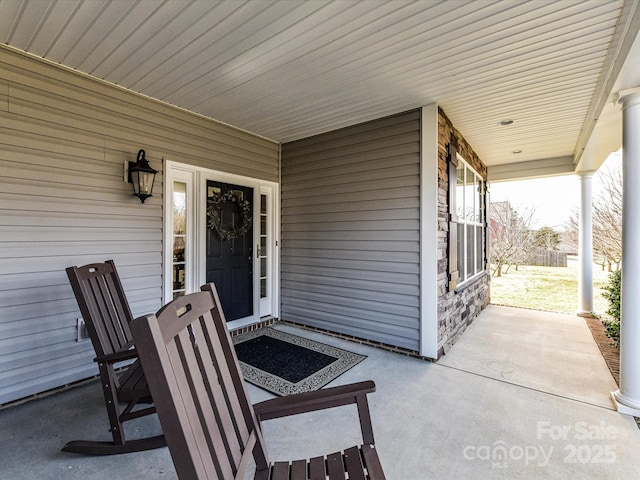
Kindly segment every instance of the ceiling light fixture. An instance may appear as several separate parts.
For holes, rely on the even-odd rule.
[[[516,150],[512,150],[511,153],[514,154],[518,154],[522,153],[522,150],[518,149]]]

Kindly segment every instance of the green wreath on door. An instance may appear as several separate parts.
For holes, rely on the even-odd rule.
[[[221,240],[232,240],[248,232],[251,227],[252,218],[251,217],[251,206],[249,202],[241,199],[230,190],[221,194],[215,194],[207,200],[207,226],[218,234]],[[227,203],[237,204],[240,214],[240,221],[233,225],[224,225],[222,222],[222,212],[223,206]]]

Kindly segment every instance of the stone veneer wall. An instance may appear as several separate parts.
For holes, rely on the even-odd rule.
[[[458,145],[458,152],[472,168],[478,172],[486,182],[487,176],[487,169],[461,134],[457,131],[441,109],[439,109],[438,122],[438,175],[439,179],[438,210],[438,350],[438,358],[446,353],[450,348],[460,337],[466,328],[488,304],[490,299],[490,273],[486,271],[469,282],[459,287],[454,291],[448,292],[448,236],[449,232],[448,209],[448,180],[447,147],[452,134],[456,137]]]

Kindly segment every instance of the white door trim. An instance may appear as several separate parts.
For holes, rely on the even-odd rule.
[[[206,210],[205,205],[207,180],[238,185],[253,188],[254,196],[253,223],[253,247],[259,243],[260,211],[260,194],[265,189],[272,194],[272,213],[269,227],[271,232],[269,248],[272,252],[270,262],[271,277],[270,288],[272,293],[271,304],[271,316],[277,317],[279,313],[279,266],[280,262],[279,241],[280,210],[279,205],[279,187],[277,183],[181,163],[165,159],[164,198],[164,239],[163,270],[165,279],[163,292],[164,304],[172,300],[171,289],[171,234],[172,230],[171,217],[171,189],[174,180],[181,180],[191,174],[193,181],[193,190],[191,194],[192,208],[187,208],[188,224],[193,224],[193,230],[189,230],[192,236],[187,243],[193,253],[188,261],[194,276],[187,282],[187,294],[197,290],[206,280]],[[260,321],[260,263],[254,259],[253,264],[253,315],[228,322],[228,326],[231,331]]]

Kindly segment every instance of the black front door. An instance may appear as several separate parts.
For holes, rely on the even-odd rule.
[[[253,188],[207,181],[207,228],[206,281],[215,283],[227,321],[253,315],[253,256],[252,252],[253,238]]]

